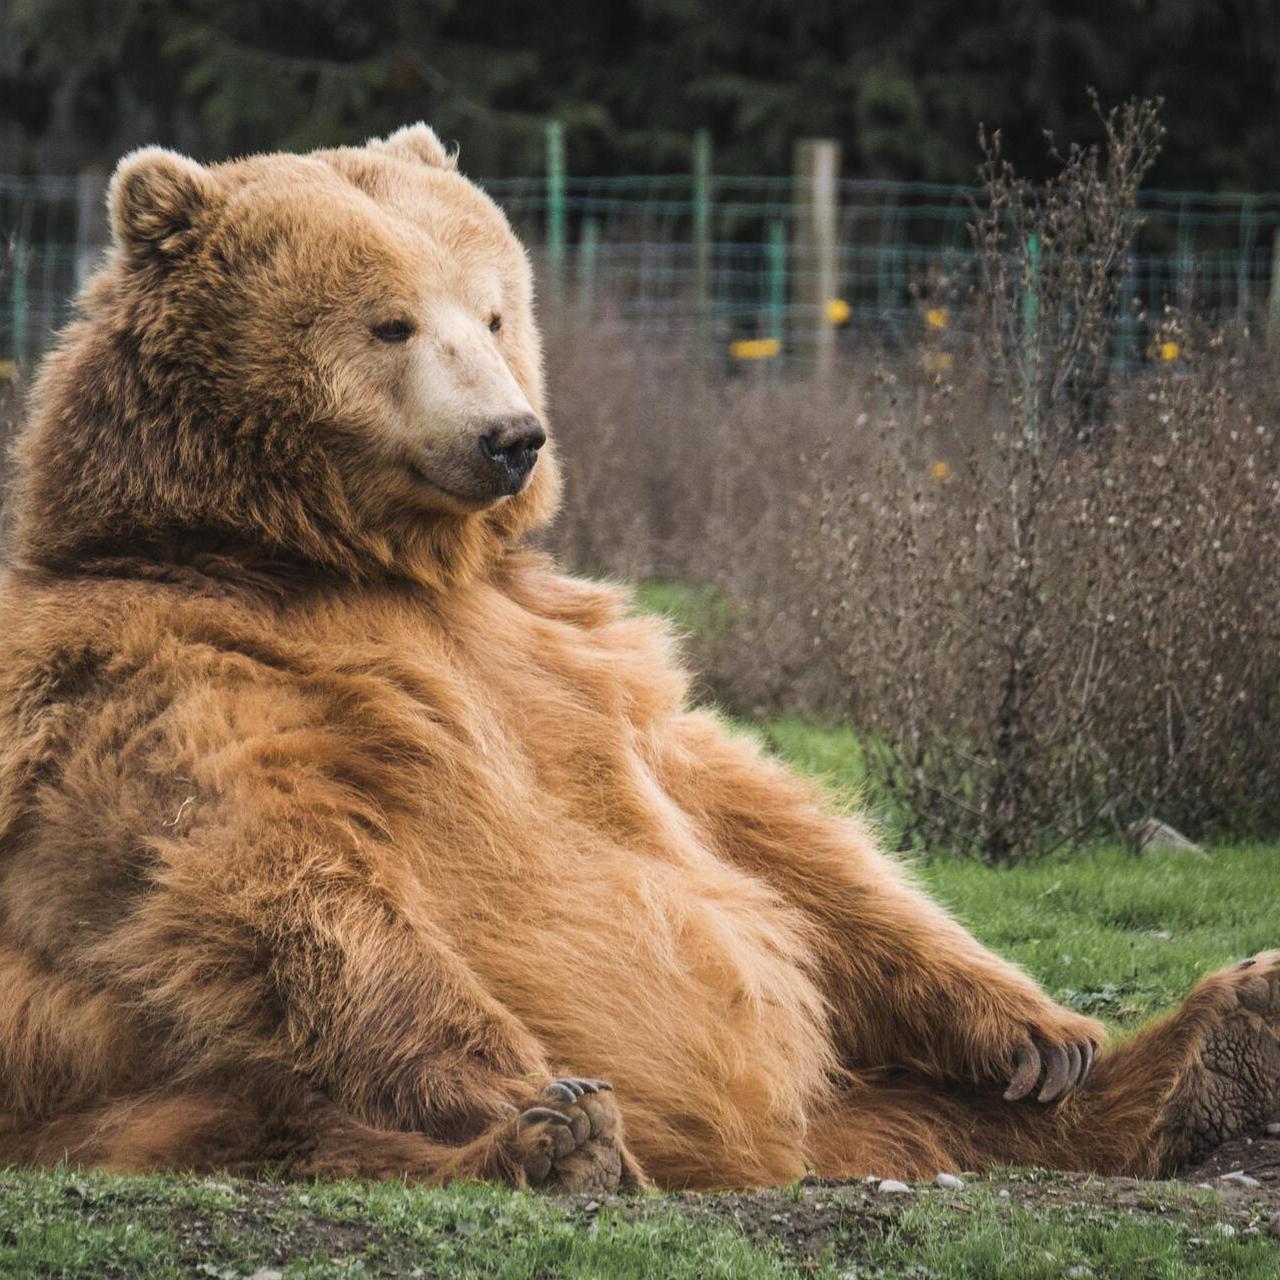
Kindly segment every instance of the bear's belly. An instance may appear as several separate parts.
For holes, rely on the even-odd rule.
[[[540,1038],[555,1071],[605,1077],[614,1083],[626,1117],[628,1139],[656,1177],[667,1160],[689,1173],[704,1155],[723,1177],[727,1162],[739,1161],[744,1181],[778,1181],[803,1173],[802,1142],[808,1116],[825,1094],[832,1063],[825,1005],[813,978],[803,920],[763,884],[697,848],[671,860],[590,840],[581,830],[539,874],[492,879],[468,902],[440,902],[452,939],[484,984]]]

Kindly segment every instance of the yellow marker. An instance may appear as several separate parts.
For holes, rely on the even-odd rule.
[[[926,324],[930,329],[940,330],[946,328],[948,321],[948,312],[946,308],[940,307],[936,307],[926,310],[925,315]]]
[[[944,373],[950,371],[953,365],[953,358],[950,352],[926,352],[923,361],[925,371],[932,373]]]
[[[949,464],[945,461],[940,460],[935,462],[932,467],[932,474],[935,479],[945,479],[950,476],[951,470]]]
[[[1165,341],[1160,345],[1159,352],[1160,357],[1163,361],[1170,362],[1177,360],[1180,354],[1180,346],[1177,342],[1171,341]]]
[[[847,301],[837,298],[828,300],[825,306],[825,316],[828,322],[837,326],[847,323],[851,314],[851,308]]]
[[[772,358],[778,355],[781,349],[780,339],[774,338],[765,338],[763,339],[745,339],[732,342],[730,346],[730,353],[733,358],[739,360],[751,360]]]
[[[0,362],[0,381],[11,381],[17,378],[18,372],[18,363],[14,360],[4,360]]]

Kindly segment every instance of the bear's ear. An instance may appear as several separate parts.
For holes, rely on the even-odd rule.
[[[114,241],[141,257],[175,259],[195,244],[197,223],[217,198],[217,185],[212,173],[194,161],[161,147],[144,147],[125,156],[117,166],[108,190],[108,205]]]
[[[367,145],[372,149],[385,152],[402,159],[448,170],[455,170],[457,166],[457,151],[449,152],[431,127],[422,121],[399,128],[385,139],[371,139]]]

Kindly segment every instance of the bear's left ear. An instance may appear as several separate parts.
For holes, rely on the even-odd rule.
[[[218,187],[212,173],[194,161],[161,147],[144,147],[125,156],[117,166],[108,190],[108,205],[114,241],[143,258],[176,259],[195,245],[197,224],[217,198]]]
[[[385,139],[370,139],[366,145],[371,149],[391,154],[401,159],[412,161],[447,170],[455,170],[457,166],[457,151],[449,152],[433,129],[421,121],[400,128]]]

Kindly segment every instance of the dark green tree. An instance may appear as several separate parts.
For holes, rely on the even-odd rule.
[[[571,169],[579,173],[660,172],[686,168],[692,130],[706,124],[716,137],[717,168],[730,173],[786,173],[795,138],[816,133],[841,139],[850,175],[968,181],[975,174],[977,124],[1003,129],[1006,154],[1033,176],[1046,165],[1042,131],[1085,142],[1097,131],[1085,88],[1096,87],[1104,101],[1162,95],[1170,141],[1153,179],[1158,186],[1280,188],[1280,154],[1274,124],[1280,104],[1280,6],[1273,0],[750,0],[565,0],[548,7],[517,0],[242,0],[11,0],[11,57],[0,61],[0,121],[65,166],[103,159],[141,141],[166,141],[203,155],[356,140],[421,116],[462,145],[470,171],[498,175],[540,171],[543,123],[553,116],[567,125]]]

